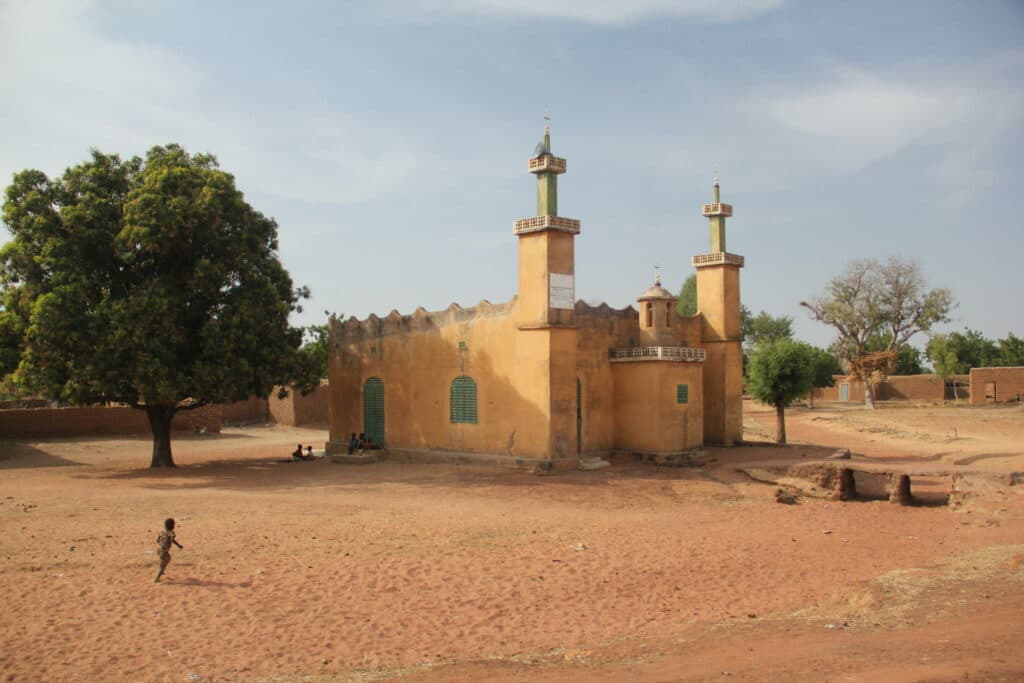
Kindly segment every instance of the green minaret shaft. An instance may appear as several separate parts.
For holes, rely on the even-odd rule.
[[[557,203],[557,174],[547,171],[537,174],[537,195],[538,215],[543,216],[547,215],[554,216],[558,216]],[[550,132],[546,128],[543,142],[545,153],[550,155]]]
[[[717,215],[709,215],[710,251],[713,253],[726,251],[726,217],[723,213],[716,211]],[[713,205],[720,205],[720,189],[716,180],[713,190]]]

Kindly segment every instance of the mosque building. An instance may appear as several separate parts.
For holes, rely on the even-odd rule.
[[[329,453],[345,453],[351,432],[364,432],[389,452],[413,455],[497,457],[551,468],[620,451],[668,457],[709,445],[731,445],[742,438],[742,368],[739,277],[744,258],[726,251],[725,226],[733,207],[720,201],[718,180],[713,186],[713,200],[702,208],[709,220],[710,251],[691,258],[697,273],[698,313],[686,318],[676,312],[676,298],[656,281],[637,298],[638,308],[615,310],[604,304],[594,307],[575,299],[574,243],[581,230],[580,221],[558,215],[557,178],[567,170],[566,160],[552,154],[548,127],[527,167],[537,178],[537,215],[513,222],[518,246],[518,293],[503,305],[485,301],[465,310],[456,304],[432,313],[420,308],[404,317],[394,310],[384,318],[329,320]]]

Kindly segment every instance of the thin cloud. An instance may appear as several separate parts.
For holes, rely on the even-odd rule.
[[[710,22],[730,22],[747,20],[782,6],[784,0],[634,0],[626,2],[622,0],[563,0],[559,2],[548,0],[414,0],[413,6],[422,12],[428,13],[473,15],[491,17],[534,19],[557,19],[603,25],[621,25],[661,18],[687,18]]]
[[[837,74],[835,78],[804,88],[781,88],[778,94],[767,97],[763,103],[764,109],[779,122],[796,132],[859,146],[872,153],[888,153],[927,136],[931,133],[961,120],[970,103],[970,93],[955,85],[937,85],[885,77],[863,71],[847,69]]]
[[[365,116],[331,109],[274,112],[256,91],[231,100],[219,99],[207,78],[202,63],[157,46],[108,36],[96,29],[96,3],[70,0],[64,2],[0,3],[0,87],[3,92],[14,93],[4,112],[6,135],[0,151],[0,177],[5,179],[21,168],[32,167],[53,174],[88,157],[88,146],[124,156],[140,155],[154,145],[177,141],[193,152],[208,151],[217,155],[226,170],[238,173],[244,188],[294,200],[338,204],[362,202],[422,186],[426,169],[445,170],[445,160],[402,131],[396,131]]]

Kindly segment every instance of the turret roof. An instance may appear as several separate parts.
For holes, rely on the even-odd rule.
[[[657,300],[676,300],[677,297],[661,286],[660,275],[656,275],[654,284],[643,293],[638,299],[638,301]]]

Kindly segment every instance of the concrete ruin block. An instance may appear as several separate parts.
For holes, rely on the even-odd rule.
[[[839,467],[833,488],[834,495],[839,500],[845,501],[855,499],[857,496],[856,486],[853,469]]]
[[[592,457],[588,458],[580,458],[578,465],[578,469],[585,471],[591,471],[600,469],[611,466],[609,462],[599,457]]]
[[[799,492],[793,490],[782,488],[780,488],[775,491],[775,501],[782,504],[792,505],[797,503],[799,498]]]
[[[909,475],[900,473],[892,473],[889,478],[888,491],[890,504],[909,505],[913,504],[913,498],[911,493],[910,480]]]

